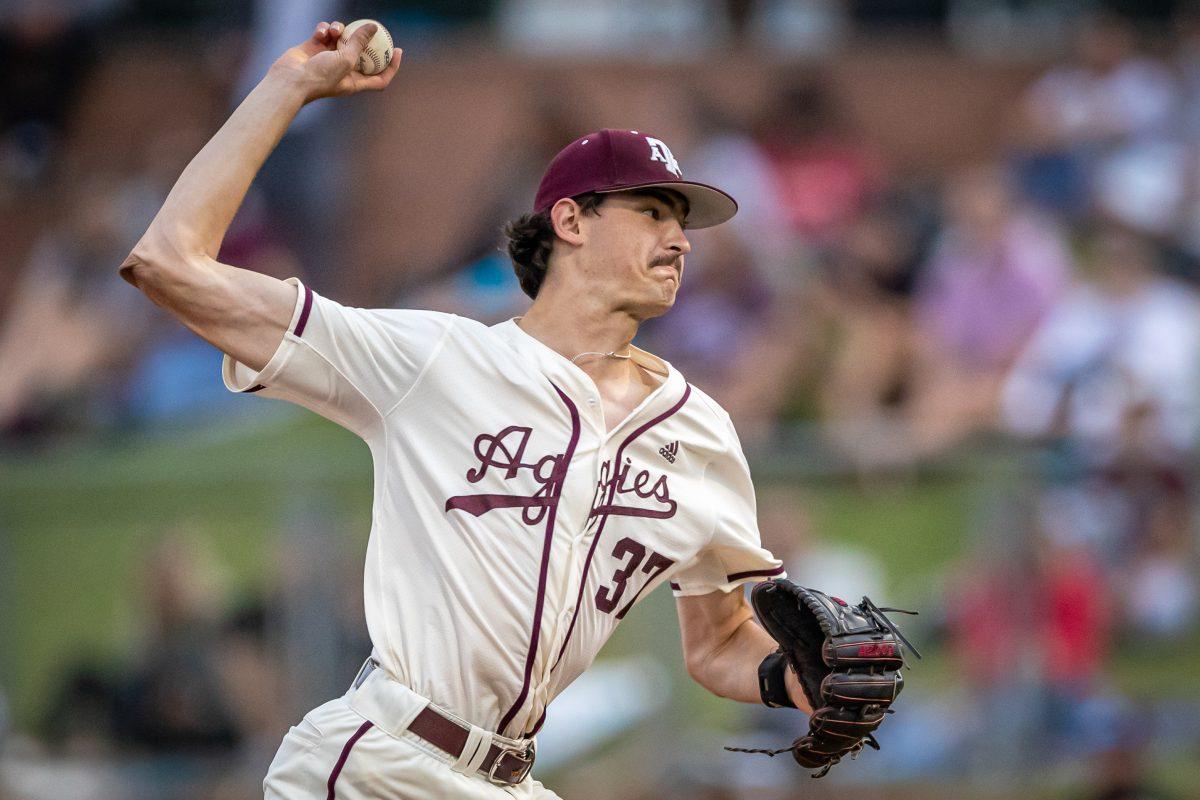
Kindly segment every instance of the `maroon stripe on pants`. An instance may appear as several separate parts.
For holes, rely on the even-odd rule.
[[[366,720],[349,739],[343,748],[339,757],[329,777],[327,784],[327,800],[336,800],[335,784],[349,756],[352,749],[357,742],[374,724]]]

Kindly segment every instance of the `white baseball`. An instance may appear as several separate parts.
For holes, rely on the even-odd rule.
[[[392,37],[385,27],[376,20],[366,19],[361,19],[350,23],[346,26],[341,37],[341,41],[348,41],[349,37],[360,27],[369,23],[375,24],[378,29],[363,49],[356,65],[356,69],[366,75],[374,75],[383,71],[391,63],[394,47]]]

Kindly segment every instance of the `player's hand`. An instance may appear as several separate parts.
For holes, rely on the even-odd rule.
[[[311,38],[303,43],[287,50],[277,61],[272,69],[286,73],[300,80],[305,90],[305,103],[323,97],[342,96],[364,91],[378,91],[387,87],[399,68],[402,52],[399,48],[395,48],[391,62],[381,73],[369,76],[355,70],[359,55],[378,28],[372,22],[359,28],[345,41],[340,40],[345,27],[342,22],[319,22]]]

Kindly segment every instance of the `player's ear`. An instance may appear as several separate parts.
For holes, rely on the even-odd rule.
[[[557,236],[572,245],[582,244],[584,238],[582,230],[582,210],[578,203],[570,198],[563,198],[556,202],[550,211],[550,217]]]

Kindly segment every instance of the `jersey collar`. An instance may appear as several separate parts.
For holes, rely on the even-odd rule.
[[[576,400],[585,403],[589,397],[598,397],[598,391],[593,380],[583,369],[524,330],[517,324],[518,316],[495,325],[491,328],[524,357],[534,359],[543,373],[552,381]],[[631,345],[633,361],[650,372],[663,378],[662,382],[626,421],[609,433],[613,433],[646,413],[659,411],[677,401],[686,387],[685,379],[670,363],[647,351]]]

